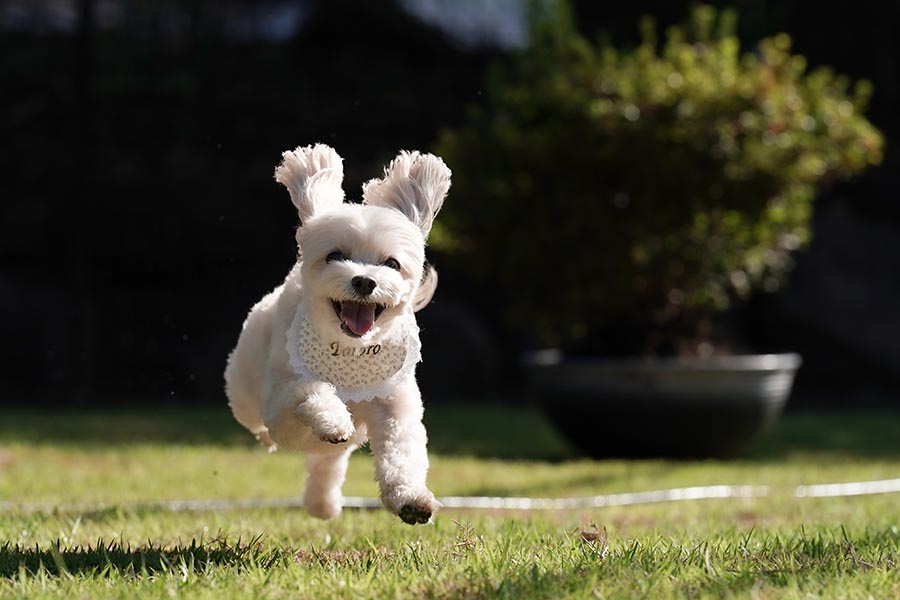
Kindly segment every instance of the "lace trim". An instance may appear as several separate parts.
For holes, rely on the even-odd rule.
[[[321,340],[307,317],[307,310],[302,304],[298,309],[291,325],[286,334],[286,347],[290,365],[294,372],[302,378],[327,382],[333,386],[338,397],[347,402],[364,402],[379,397],[389,397],[398,386],[414,375],[416,364],[421,361],[421,344],[419,338],[419,329],[413,315],[404,315],[391,335],[379,343],[358,348],[341,344],[341,339],[325,342]]]

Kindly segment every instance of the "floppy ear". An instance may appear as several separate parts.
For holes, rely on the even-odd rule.
[[[363,203],[371,205],[389,207],[400,211],[422,230],[423,235],[427,238],[435,216],[441,207],[451,184],[451,171],[439,157],[430,154],[402,151],[385,170],[385,177],[371,180],[363,185]]]
[[[342,159],[332,147],[322,144],[317,144],[313,146],[299,147],[294,150],[283,152],[281,164],[276,168],[274,176],[276,180],[287,188],[298,211],[301,224],[315,214],[337,207],[343,202],[344,194],[341,186],[343,177]]]

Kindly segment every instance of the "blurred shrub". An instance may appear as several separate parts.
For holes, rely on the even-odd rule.
[[[777,290],[791,264],[790,252],[808,242],[812,199],[823,185],[855,174],[881,161],[883,140],[879,131],[863,117],[872,89],[866,81],[855,84],[823,67],[807,73],[805,58],[790,53],[791,39],[783,33],[761,41],[753,52],[741,54],[735,31],[736,13],[703,6],[695,8],[687,25],[670,28],[660,45],[652,18],[641,21],[642,43],[628,52],[584,39],[575,30],[565,4],[559,3],[533,19],[532,45],[506,64],[494,66],[488,77],[485,106],[473,107],[463,128],[443,133],[436,148],[454,171],[453,199],[447,204],[431,241],[481,280],[499,284],[506,299],[508,326],[537,332],[540,343],[572,345],[617,323],[635,323],[663,333],[641,340],[636,350],[686,349],[678,340],[697,340],[710,317],[757,288]]]

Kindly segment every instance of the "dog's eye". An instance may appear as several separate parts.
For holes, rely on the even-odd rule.
[[[326,256],[326,263],[337,261],[343,261],[348,258],[339,250],[335,250],[330,253]]]
[[[396,259],[392,258],[387,258],[383,263],[383,265],[390,268],[395,270],[400,271],[401,268],[399,263]]]

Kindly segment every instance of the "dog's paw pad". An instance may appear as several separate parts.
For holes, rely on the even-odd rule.
[[[347,443],[356,431],[348,414],[347,423],[342,424],[324,423],[318,428],[314,429],[315,434],[320,440],[334,444]]]
[[[402,521],[408,524],[424,524],[429,522],[433,513],[437,508],[430,503],[425,504],[407,504],[401,507],[398,515]]]
[[[345,443],[351,438],[355,432],[355,429],[341,429],[328,431],[320,434],[319,438],[323,441],[335,444]]]

